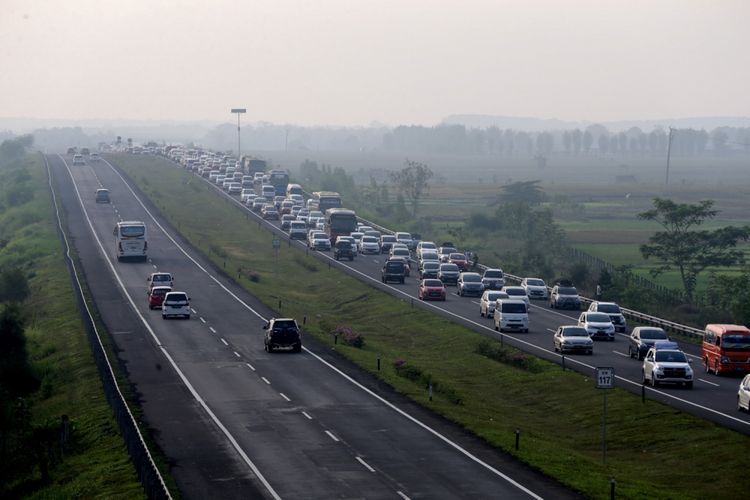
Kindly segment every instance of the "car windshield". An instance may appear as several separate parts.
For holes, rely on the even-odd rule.
[[[293,329],[297,328],[296,324],[294,320],[282,320],[280,321],[278,320],[274,322],[273,329],[275,331],[281,331]]]
[[[680,351],[665,351],[667,350],[660,351],[656,350],[656,361],[661,362],[672,362],[683,363],[687,362],[686,358],[684,353]]]
[[[587,317],[587,321],[591,322],[602,323],[607,323],[611,322],[611,320],[609,316],[603,313],[590,313]]]
[[[408,249],[398,248],[397,248],[393,250],[392,254],[398,256],[410,256],[410,253]]]
[[[516,287],[509,287],[503,290],[506,293],[510,296],[522,296],[526,295],[526,291],[522,288]]]
[[[425,249],[436,249],[436,245],[434,243],[430,242],[422,242],[420,248],[424,250]]]
[[[562,335],[568,337],[588,337],[588,334],[586,330],[582,328],[566,328],[562,330]]]
[[[165,274],[158,274],[153,276],[153,281],[156,282],[171,281],[171,275]]]
[[[601,312],[613,314],[618,314],[621,312],[619,306],[615,304],[613,304],[599,303],[597,307],[598,311]]]
[[[750,336],[744,335],[724,335],[721,342],[724,349],[731,350],[750,350]]]
[[[458,267],[454,264],[443,264],[439,267],[441,271],[450,272],[458,272]]]
[[[477,274],[464,274],[463,277],[463,281],[466,282],[481,282],[481,277]]]
[[[385,235],[383,236],[382,237],[382,241],[384,242],[388,242],[392,243],[397,241],[396,240],[395,236]]]
[[[438,260],[438,254],[434,252],[428,251],[423,251],[421,255],[423,260]]]
[[[168,300],[173,301],[187,301],[187,296],[183,293],[177,293],[171,292],[168,298]]]
[[[666,339],[668,338],[666,334],[663,330],[659,329],[640,329],[640,338],[643,339],[657,340],[660,339]]]
[[[502,313],[527,313],[526,307],[524,303],[517,303],[501,302],[502,306]]]
[[[499,270],[489,270],[485,271],[484,276],[486,278],[503,278],[503,272]]]
[[[557,292],[561,295],[577,295],[577,291],[575,287],[559,287]]]
[[[497,299],[508,295],[501,292],[491,292],[486,294],[486,300],[493,302],[497,300]]]
[[[364,243],[377,243],[377,239],[375,237],[371,236],[364,236],[363,235],[362,240]]]
[[[441,287],[442,289],[443,285],[440,280],[432,279],[427,279],[423,281],[424,286],[427,287]]]
[[[532,286],[544,286],[545,284],[543,280],[539,279],[527,279],[526,284]]]
[[[460,253],[451,253],[449,257],[452,260],[465,260],[465,255]]]
[[[430,261],[423,263],[423,269],[436,269],[440,267],[439,263],[431,261]]]

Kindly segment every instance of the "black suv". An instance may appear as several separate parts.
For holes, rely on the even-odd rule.
[[[639,360],[643,360],[649,349],[653,347],[655,342],[661,340],[670,340],[667,334],[662,328],[656,327],[635,327],[631,333],[630,338],[628,353],[631,358],[636,358]]]
[[[389,281],[397,281],[403,284],[405,280],[406,272],[406,266],[402,260],[388,260],[384,265],[381,271],[381,282],[386,283]]]
[[[340,240],[335,243],[334,250],[334,256],[335,260],[339,260],[342,258],[348,258],[349,261],[352,261],[354,257],[353,249],[350,241],[344,240]]]
[[[294,352],[300,352],[302,347],[301,332],[295,320],[291,318],[273,318],[262,328],[265,330],[264,339],[264,347],[265,351],[271,353],[277,348],[290,348]]]

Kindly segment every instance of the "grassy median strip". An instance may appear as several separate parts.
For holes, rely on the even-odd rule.
[[[601,436],[602,392],[594,388],[593,379],[505,347],[476,333],[366,285],[293,247],[282,244],[277,259],[272,251],[272,235],[202,181],[161,158],[120,155],[113,158],[181,233],[245,288],[285,316],[307,317],[306,331],[395,388],[525,462],[590,497],[608,497],[611,477],[616,480],[618,498],[739,498],[745,495],[750,482],[743,474],[724,474],[719,471],[743,471],[750,442],[748,437],[650,400],[643,404],[638,396],[617,388],[608,393],[608,461],[603,465]],[[365,340],[362,347],[349,346],[344,340],[358,334]],[[515,430],[521,432],[520,449],[515,451]],[[334,345],[333,330],[340,329],[338,344]],[[433,397],[430,402],[427,385],[433,385]],[[407,287],[415,286],[416,280],[411,278]],[[261,349],[260,332],[256,346]]]
[[[21,268],[29,277],[30,296],[22,305],[26,326],[27,347],[31,361],[41,380],[41,388],[29,398],[31,419],[29,425],[35,428],[56,428],[64,414],[69,417],[73,429],[68,450],[61,454],[53,453],[55,459],[49,466],[50,482],[40,482],[40,472],[34,463],[17,459],[8,466],[13,473],[9,481],[0,487],[0,494],[9,497],[28,496],[44,498],[100,497],[115,498],[144,498],[144,493],[104,395],[103,389],[81,319],[55,227],[56,223],[47,185],[47,175],[40,156],[31,157],[0,168],[0,184],[3,188],[0,216],[0,234],[2,241],[0,252],[0,268]]]

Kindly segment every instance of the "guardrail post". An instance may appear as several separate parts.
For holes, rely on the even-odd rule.
[[[564,372],[566,368],[565,363],[565,357],[563,354],[561,357],[561,363],[562,369]]]
[[[615,491],[616,483],[614,478],[611,478],[610,481],[610,499],[613,500],[615,499]]]
[[[642,403],[645,403],[646,399],[646,384],[644,380],[641,386],[641,395]]]
[[[521,430],[517,429],[515,431],[515,450],[518,451],[519,451],[520,443],[520,431]]]
[[[377,358],[377,371],[380,371],[381,365],[381,358],[379,355]]]

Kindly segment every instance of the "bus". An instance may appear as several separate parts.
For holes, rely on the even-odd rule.
[[[317,210],[325,214],[328,209],[335,208],[342,208],[341,196],[337,192],[321,191],[312,193],[312,201],[307,206],[312,210]]]
[[[278,169],[274,169],[269,172],[269,183],[274,186],[277,196],[285,196],[289,182],[289,175],[287,171]]]
[[[287,191],[286,189],[286,194],[287,198],[290,198],[290,195],[295,194],[304,195],[304,193],[302,187],[298,184],[288,184]]]
[[[113,233],[116,239],[116,249],[118,262],[125,259],[135,259],[147,261],[147,232],[145,223],[140,221],[121,221],[116,224]]]
[[[356,231],[357,223],[357,216],[353,210],[342,208],[330,208],[325,211],[325,222],[326,228],[325,230],[329,237],[332,247],[334,246],[338,236],[347,236]]]
[[[728,373],[750,373],[750,329],[742,325],[724,324],[707,324],[702,344],[702,361],[707,372],[713,371],[717,375]]]

